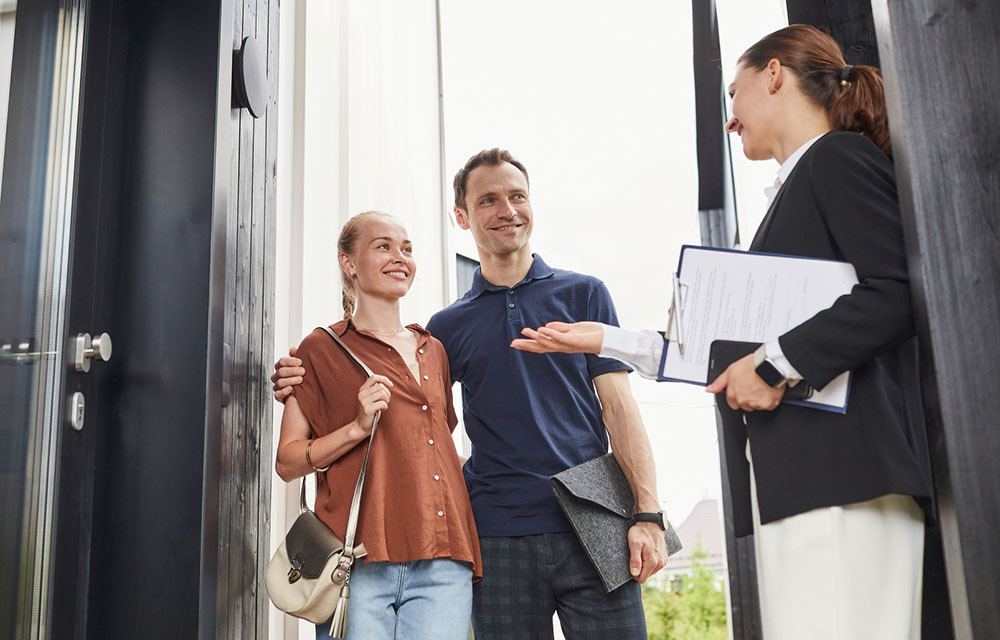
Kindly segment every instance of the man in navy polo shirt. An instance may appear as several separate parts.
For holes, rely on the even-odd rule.
[[[432,317],[426,328],[446,346],[453,379],[462,384],[464,424],[473,446],[465,473],[482,546],[484,580],[474,586],[473,624],[476,639],[552,638],[551,617],[557,611],[567,638],[647,638],[639,585],[666,563],[667,555],[662,528],[656,523],[638,522],[629,531],[632,573],[636,581],[607,594],[556,501],[549,484],[549,476],[608,452],[609,434],[614,454],[630,483],[640,512],[659,512],[652,453],[627,377],[628,367],[616,360],[581,354],[538,355],[514,350],[509,346],[523,328],[539,326],[554,319],[593,320],[618,325],[615,308],[604,283],[593,277],[549,267],[528,245],[533,221],[527,170],[506,151],[491,148],[472,157],[455,177],[455,215],[459,226],[472,232],[481,259],[469,293]]]
[[[455,177],[455,216],[460,226],[473,232],[481,263],[468,294],[431,318],[426,328],[446,346],[453,379],[462,385],[464,423],[473,448],[464,469],[480,538],[485,578],[474,586],[473,621],[475,640],[552,639],[552,614],[557,611],[564,634],[570,640],[643,640],[647,637],[639,585],[664,566],[667,554],[662,528],[655,522],[636,522],[628,532],[633,581],[608,594],[562,512],[549,485],[549,476],[606,453],[609,443],[634,492],[638,513],[659,514],[653,456],[627,376],[629,369],[619,361],[587,354],[533,354],[509,348],[523,327],[537,327],[553,320],[618,323],[614,305],[604,284],[594,277],[549,267],[529,246],[533,215],[526,168],[506,151],[491,148],[473,156]],[[275,397],[282,400],[304,372],[296,358],[283,358],[276,364]]]

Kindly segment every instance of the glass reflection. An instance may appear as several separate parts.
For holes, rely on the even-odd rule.
[[[14,384],[12,389],[0,392],[0,403],[3,407],[0,417],[0,637],[15,637],[20,537],[23,519],[24,471],[24,437],[26,426],[23,401],[17,403],[12,396],[24,394],[27,375],[14,369],[23,362],[22,353],[32,353],[31,339],[16,339],[9,331],[12,327],[10,307],[25,302],[12,300],[10,286],[0,286],[0,324],[0,389]],[[16,3],[12,0],[0,0],[0,173],[4,167],[13,61]],[[4,281],[22,270],[11,271],[13,254],[20,253],[5,248],[0,263]],[[1,200],[6,189],[0,189],[0,211],[4,220],[0,225],[4,240],[13,235]]]
[[[61,390],[65,366],[62,358],[70,230],[72,217],[84,23],[80,0],[36,0],[18,5],[12,0],[0,0],[0,193],[0,638],[45,638],[48,610],[58,444],[63,424]]]
[[[16,0],[0,0],[0,168],[3,168],[4,156],[4,142],[6,138],[6,132],[8,116],[8,105],[13,56],[14,27],[16,14]]]

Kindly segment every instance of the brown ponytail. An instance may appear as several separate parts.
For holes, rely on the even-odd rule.
[[[388,214],[377,211],[367,211],[358,214],[349,219],[342,228],[338,241],[338,254],[345,254],[353,257],[357,248],[357,244],[365,222],[371,218],[378,216],[395,219]],[[344,312],[344,319],[351,319],[356,311],[357,295],[353,278],[341,268],[342,290],[342,305]]]
[[[798,24],[788,26],[764,37],[740,56],[738,63],[756,71],[764,70],[772,58],[779,60],[783,66],[792,70],[798,78],[803,93],[827,112],[831,128],[858,132],[870,139],[891,158],[891,145],[888,127],[883,85],[877,69],[869,66],[847,66],[839,46],[831,36],[811,26]],[[846,66],[847,75],[842,77]]]
[[[858,65],[850,68],[846,83],[828,111],[831,128],[858,132],[872,140],[888,157],[892,157],[883,86],[878,70],[873,67]]]

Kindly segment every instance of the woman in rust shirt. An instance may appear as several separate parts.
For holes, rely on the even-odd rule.
[[[453,408],[448,360],[441,343],[416,324],[401,326],[398,302],[410,288],[416,269],[410,242],[402,225],[386,213],[367,212],[351,218],[342,230],[338,245],[346,319],[330,327],[377,374],[370,378],[322,328],[305,337],[297,352],[307,373],[285,403],[276,462],[277,474],[287,482],[319,471],[315,513],[343,540],[353,491],[362,464],[374,414],[382,410],[369,461],[356,538],[369,552],[353,569],[348,638],[429,638],[467,640],[471,614],[472,582],[481,578],[481,561],[477,533],[458,455],[450,434],[458,421]],[[317,626],[317,638],[326,637],[330,622]]]

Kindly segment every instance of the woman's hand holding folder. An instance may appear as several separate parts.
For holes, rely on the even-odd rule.
[[[757,375],[754,365],[754,355],[751,353],[730,364],[725,371],[706,387],[707,392],[715,394],[725,391],[728,406],[735,410],[741,409],[745,411],[765,410],[770,411],[778,407],[785,393],[785,387],[773,388]]]

